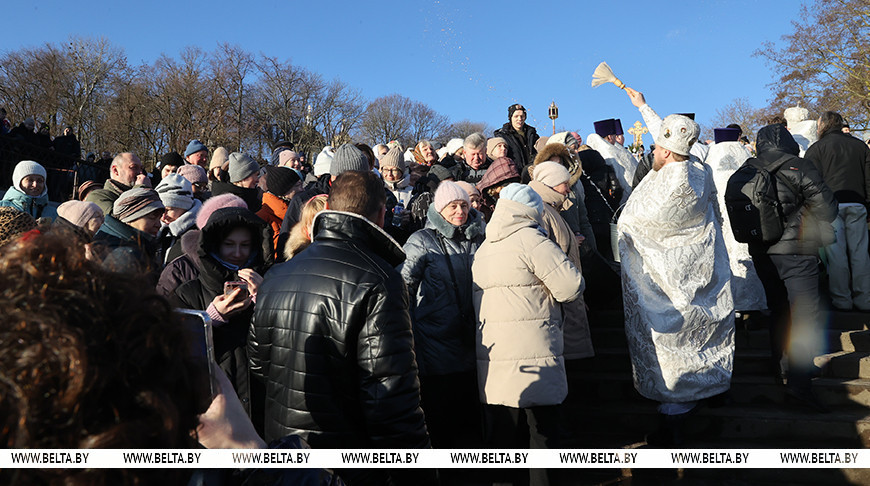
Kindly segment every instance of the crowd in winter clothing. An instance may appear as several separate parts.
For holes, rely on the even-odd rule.
[[[621,296],[645,290],[630,268],[644,266],[642,245],[658,244],[641,216],[652,188],[689,187],[701,204],[716,203],[716,186],[753,155],[739,141],[739,129],[724,129],[709,146],[690,137],[697,124],[684,115],[659,118],[638,92],[628,91],[659,146],[645,160],[624,148],[620,120],[600,120],[586,142],[574,131],[542,137],[526,122],[526,109],[517,103],[508,107],[508,121],[489,139],[479,132],[443,144],[425,139],[408,148],[392,140],[372,147],[359,142],[325,147],[309,161],[288,142],[277,145],[266,161],[193,140],[182,151],[164,155],[151,175],[134,152],[119,153],[110,161],[108,180],[82,182],[75,199],[56,206],[48,201],[45,167],[28,159],[17,164],[0,206],[0,246],[19,256],[30,245],[50,245],[52,235],[68,235],[77,265],[133,277],[165,306],[202,311],[212,323],[216,369],[242,414],[234,419],[257,446],[281,444],[296,436],[315,448],[394,448],[559,447],[564,434],[562,405],[570,391],[567,361],[593,358],[594,310],[623,307]],[[728,269],[721,294],[708,305],[733,326],[734,311],[774,323],[776,361],[788,354],[791,390],[813,406],[806,360],[823,350],[810,346],[788,348],[788,329],[819,330],[818,252],[827,249],[833,306],[870,310],[870,263],[866,222],[870,191],[870,147],[841,132],[842,120],[828,114],[817,141],[800,146],[783,120],[760,130],[755,153],[763,165],[783,162],[775,183],[784,216],[783,236],[770,244],[737,247],[719,205],[696,208],[708,220],[706,249],[729,250],[716,269]],[[346,484],[434,484],[439,478],[427,470],[337,470]],[[627,323],[644,325],[667,314],[660,309],[630,310],[643,296],[625,304]],[[738,287],[755,283],[766,297],[749,304]],[[544,470],[530,473],[533,484],[557,482]],[[729,388],[730,367],[715,386],[715,395]],[[805,306],[803,313],[788,320],[788,301]],[[631,215],[614,231],[623,204]],[[662,151],[675,164],[662,173]],[[631,260],[620,269],[620,253]]]

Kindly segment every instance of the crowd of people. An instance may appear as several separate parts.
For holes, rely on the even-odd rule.
[[[785,391],[811,410],[826,411],[812,393],[813,357],[822,352],[823,306],[819,284],[819,255],[824,255],[834,309],[870,311],[867,206],[870,202],[870,147],[847,133],[841,115],[826,111],[816,122],[792,108],[759,131],[753,153],[738,125],[715,129],[714,140],[702,142],[693,114],[658,115],[637,90],[625,88],[656,142],[652,151],[637,156],[626,149],[619,119],[600,120],[585,140],[575,131],[540,137],[520,104],[508,106],[508,121],[489,138],[477,133],[442,144],[425,139],[406,149],[396,142],[327,146],[310,162],[288,142],[277,145],[267,162],[192,139],[182,153],[165,154],[151,175],[134,152],[114,155],[106,182],[84,181],[73,199],[56,206],[48,202],[45,167],[32,159],[19,162],[0,206],[0,281],[3,315],[0,327],[0,403],[5,447],[130,447],[147,448],[224,447],[403,448],[559,447],[565,435],[563,404],[570,390],[566,362],[594,357],[591,331],[597,309],[623,309],[635,387],[641,395],[660,403],[661,428],[647,439],[652,446],[680,446],[684,421],[702,402],[726,402],[733,369],[735,322],[770,325],[773,374]],[[739,215],[728,199],[735,171],[751,162],[771,174],[782,232],[775,240],[737,240]],[[176,309],[202,310],[211,320],[218,394],[205,398]],[[326,484],[436,484],[450,473],[415,469],[346,469],[308,472],[308,479]],[[548,470],[533,470],[519,483],[557,484]],[[72,483],[92,484],[94,471],[73,472]],[[119,471],[119,484],[149,471]],[[46,483],[53,472],[30,471]],[[31,119],[21,124],[34,135]]]

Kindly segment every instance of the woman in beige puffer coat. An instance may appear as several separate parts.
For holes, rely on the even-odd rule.
[[[569,302],[579,298],[583,289],[583,276],[558,246],[548,239],[542,225],[543,201],[533,190],[522,184],[511,184],[502,190],[492,218],[486,230],[486,239],[477,251],[472,268],[474,283],[474,302],[478,317],[477,340],[477,367],[481,401],[487,404],[506,406],[515,426],[519,414],[526,414],[533,448],[558,448],[559,424],[558,406],[567,395],[567,383],[563,355],[562,316],[560,302]]]

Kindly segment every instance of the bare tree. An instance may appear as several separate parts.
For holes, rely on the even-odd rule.
[[[368,105],[360,127],[360,136],[369,143],[383,143],[393,140],[398,140],[405,146],[411,146],[423,139],[435,139],[448,129],[449,123],[447,117],[439,114],[427,105],[398,94],[393,94],[375,99]]]
[[[870,3],[866,0],[815,0],[809,5],[803,5],[799,17],[804,20],[800,23],[793,22],[794,32],[783,37],[785,46],[780,48],[769,42],[756,52],[757,56],[765,57],[774,70],[778,79],[774,84],[774,103],[778,108],[797,104],[807,107],[812,111],[831,110],[838,111],[849,119],[853,128],[866,129],[870,123]]]
[[[484,122],[475,122],[465,119],[451,124],[437,137],[445,142],[453,138],[464,138],[473,133],[481,133],[489,137],[492,137],[493,128]]]
[[[730,124],[736,123],[741,126],[745,135],[752,140],[759,129],[766,124],[764,111],[753,107],[748,98],[738,98],[733,100],[727,105],[721,108],[717,109],[710,126],[704,126],[704,132],[708,138],[712,138],[714,128],[723,128]]]
[[[251,132],[251,127],[246,123],[245,102],[247,101],[249,88],[247,84],[248,75],[252,72],[255,66],[253,56],[239,48],[225,43],[220,45],[213,55],[211,61],[211,74],[213,78],[213,85],[217,90],[215,94],[219,95],[214,101],[220,106],[219,113],[224,118],[220,120],[220,126],[225,137],[233,139],[234,147],[240,150],[246,149],[244,142],[245,134]]]

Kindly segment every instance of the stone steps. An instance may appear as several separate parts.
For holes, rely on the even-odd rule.
[[[731,448],[734,441],[746,441],[762,438],[769,440],[770,444],[785,443],[802,443],[807,447],[816,447],[820,442],[836,448],[857,448],[870,446],[870,410],[837,410],[823,414],[773,404],[765,406],[730,405],[717,408],[701,407],[685,422],[686,448],[697,448],[695,441],[702,441],[718,448]],[[599,403],[581,408],[579,416],[572,419],[573,426],[588,433],[613,434],[634,438],[631,443],[644,442],[645,435],[659,429],[660,415],[657,410],[657,403],[648,400],[644,402],[615,402]]]
[[[870,378],[870,352],[846,351],[839,351],[816,357],[814,361],[817,366],[822,369],[823,376],[834,377],[855,378],[859,378],[863,379]]]
[[[631,372],[599,372],[587,374],[577,373],[569,373],[569,387],[571,393],[592,394],[615,400],[646,400],[635,391],[632,381]],[[870,379],[828,378],[815,378],[812,382],[814,392],[819,401],[829,407],[855,408],[864,407],[870,409]],[[772,378],[766,375],[735,375],[732,379],[730,395],[731,400],[737,404],[772,404],[789,405],[789,400],[781,384],[776,384]]]

